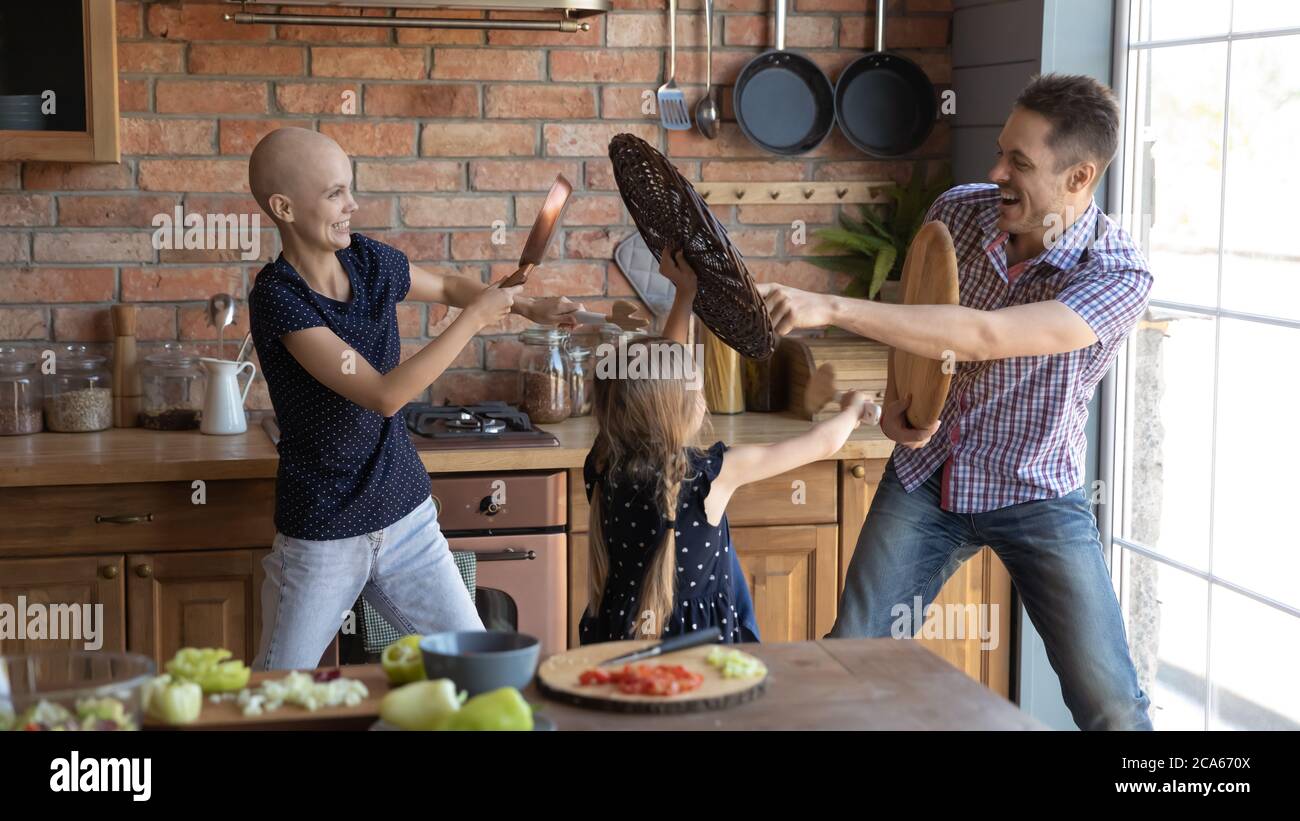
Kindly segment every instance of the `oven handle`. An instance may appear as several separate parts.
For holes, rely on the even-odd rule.
[[[492,561],[510,561],[535,560],[537,557],[536,551],[531,549],[523,550],[518,550],[510,548],[496,551],[475,552],[477,562]]]

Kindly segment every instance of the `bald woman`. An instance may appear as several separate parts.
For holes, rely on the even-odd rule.
[[[267,134],[254,149],[248,166],[252,195],[278,228],[283,253],[259,272],[249,296],[252,334],[281,431],[275,505],[276,539],[264,563],[263,626],[255,669],[314,668],[359,594],[405,634],[483,628],[439,527],[426,472],[405,429],[399,410],[424,392],[479,331],[516,313],[536,322],[557,324],[581,306],[564,299],[531,299],[518,295],[519,288],[488,287],[473,277],[447,276],[413,266],[401,251],[351,230],[350,220],[359,207],[351,194],[352,163],[336,142],[314,131],[287,127]],[[396,304],[406,299],[440,303],[464,309],[440,336],[401,364]]]

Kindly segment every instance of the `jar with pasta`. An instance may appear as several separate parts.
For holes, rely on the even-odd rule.
[[[591,349],[583,347],[570,347],[568,352],[569,356],[570,374],[571,415],[575,417],[590,415],[593,403],[594,377],[594,366]]]
[[[43,390],[42,381],[33,361],[21,356],[13,347],[0,347],[0,435],[20,435],[40,432],[43,428],[42,413]]]

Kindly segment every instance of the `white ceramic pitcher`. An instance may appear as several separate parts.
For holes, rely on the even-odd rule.
[[[247,422],[244,410],[244,403],[256,372],[256,366],[250,361],[238,362],[207,357],[200,357],[208,376],[206,388],[205,403],[200,428],[203,434],[226,435],[244,433],[247,429]],[[248,379],[241,392],[237,379],[238,373],[248,369]]]

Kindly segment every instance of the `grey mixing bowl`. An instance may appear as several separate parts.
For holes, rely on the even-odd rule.
[[[536,637],[509,631],[479,631],[475,632],[441,632],[424,636],[419,643],[428,680],[450,678],[459,690],[465,690],[471,696],[508,686],[522,690],[531,682],[538,664],[541,643]]]

